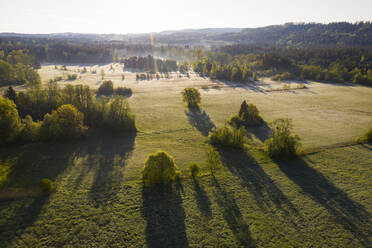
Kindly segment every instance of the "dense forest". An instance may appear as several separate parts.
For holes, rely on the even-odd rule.
[[[248,45],[239,44],[221,47],[212,51],[203,52],[200,59],[193,64],[193,70],[204,76],[208,76],[213,79],[219,79],[243,82],[251,80],[255,80],[257,76],[269,76],[276,80],[288,80],[293,79],[326,81],[333,82],[349,82],[370,85],[372,84],[372,50],[368,48],[354,47],[356,48],[342,47],[322,47],[300,48],[284,48],[268,46]]]

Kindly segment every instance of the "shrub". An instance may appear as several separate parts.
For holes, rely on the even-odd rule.
[[[7,98],[0,97],[0,144],[14,141],[14,140],[19,133],[21,129],[21,123],[15,103]]]
[[[271,129],[272,133],[271,134],[271,138],[265,141],[265,150],[268,155],[273,158],[278,159],[286,159],[295,156],[300,145],[299,141],[300,139],[298,136],[290,134],[293,127],[292,123],[290,119],[277,119],[270,124]]]
[[[209,136],[210,143],[217,146],[224,146],[228,147],[241,148],[244,146],[245,140],[245,129],[242,127],[238,129],[234,127],[228,126],[226,126],[222,128],[219,128],[210,133]]]
[[[185,88],[181,93],[183,101],[187,103],[189,107],[195,107],[199,105],[201,101],[201,97],[199,92],[197,89],[193,88]]]
[[[100,86],[98,89],[98,95],[101,95],[110,96],[114,94],[114,91],[113,82],[110,80],[106,81],[104,81]]]
[[[195,178],[199,176],[200,174],[200,170],[201,170],[199,165],[196,163],[191,163],[189,166],[189,170],[192,177]]]
[[[115,92],[115,95],[127,96],[131,96],[132,94],[132,89],[125,87],[118,87],[117,89],[116,87],[114,94]]]
[[[234,126],[237,127],[243,126],[248,127],[255,127],[263,124],[263,122],[264,122],[262,118],[259,114],[259,112],[257,108],[254,104],[247,104],[246,101],[243,101],[240,108],[239,112],[237,116],[233,116],[228,122],[229,124]]]
[[[219,154],[215,149],[211,147],[207,152],[206,155],[207,155],[207,159],[205,163],[207,168],[211,171],[212,175],[216,169],[222,165]]]
[[[40,185],[40,189],[44,192],[48,192],[48,193],[52,192],[54,188],[54,184],[50,179],[44,178],[42,180],[41,178]]]
[[[357,140],[360,143],[372,143],[372,128],[368,131],[362,136]]]
[[[77,79],[77,74],[69,74],[68,76],[67,74],[67,78],[69,81],[73,81]]]
[[[145,162],[144,168],[142,172],[142,178],[143,182],[147,185],[162,184],[166,184],[176,179],[177,173],[177,167],[172,157],[163,151],[159,151],[151,155],[150,154]]]

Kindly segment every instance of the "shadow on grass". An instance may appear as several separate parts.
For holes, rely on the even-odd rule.
[[[0,201],[0,213],[3,215],[0,221],[0,241],[3,243],[9,242],[22,235],[22,233],[38,219],[41,210],[47,201],[48,195],[40,196],[39,189],[39,183],[42,178],[48,178],[53,181],[69,167],[73,166],[76,158],[88,156],[88,164],[83,164],[80,166],[87,166],[89,171],[92,168],[96,170],[93,186],[89,194],[96,206],[106,206],[103,204],[109,204],[119,190],[121,181],[123,176],[123,167],[125,164],[125,160],[134,147],[135,134],[108,134],[104,132],[93,132],[86,138],[80,140],[66,141],[62,141],[51,143],[36,143],[13,147],[1,148],[0,153],[1,160],[14,160],[15,162],[9,175],[6,182],[0,188],[0,192],[9,190],[16,189],[17,194],[21,193],[22,197],[8,197]],[[86,175],[82,169],[82,174],[77,176],[76,180],[72,182],[72,190],[77,189]],[[56,186],[58,191],[58,183]]]
[[[5,157],[15,161],[11,172],[8,176],[7,180],[0,189],[0,191],[11,189],[15,189],[14,198],[11,194],[7,198],[0,201],[0,211],[1,215],[0,226],[0,240],[3,248],[8,246],[15,239],[21,236],[28,227],[32,226],[39,216],[43,207],[47,201],[50,195],[41,195],[39,188],[39,183],[42,178],[48,178],[54,181],[60,173],[62,173],[72,162],[77,153],[75,153],[76,147],[74,142],[59,142],[58,144],[44,143],[35,143],[22,146],[9,147],[0,151],[2,160]],[[21,197],[16,195],[20,193]]]
[[[257,81],[239,82],[234,82],[223,80],[220,81],[225,85],[225,86],[233,88],[240,88],[248,90],[251,90],[255,92],[259,92],[265,94],[266,94],[265,91],[259,86],[263,86],[270,87],[270,85],[263,82]]]
[[[44,195],[33,198],[31,197],[20,200],[0,201],[0,212],[2,215],[0,222],[0,239],[1,247],[9,247],[12,241],[18,237],[20,237],[29,226],[32,226],[39,216],[41,212],[42,208],[48,199],[48,195]],[[9,205],[13,205],[11,212],[6,214],[2,211],[5,209],[8,209]],[[6,215],[10,214],[10,216]]]
[[[219,183],[214,176],[212,176],[214,185],[216,189],[215,196],[217,200],[218,205],[222,208],[224,217],[228,224],[233,234],[236,238],[242,247],[255,247],[255,243],[251,236],[248,224],[244,223],[243,217],[240,210],[235,201],[234,197],[223,188]]]
[[[297,159],[283,163],[278,163],[280,168],[287,176],[291,180],[299,186],[305,194],[309,195],[314,200],[324,207],[334,218],[337,223],[341,224],[344,228],[352,233],[364,246],[369,247],[372,243],[372,216],[362,205],[349,198],[347,194],[330,182],[326,177],[310,166],[301,158],[297,158]]]
[[[202,215],[208,218],[210,218],[212,217],[212,213],[211,204],[210,200],[207,194],[202,185],[200,185],[199,181],[196,179],[194,179],[193,182],[194,184],[195,196],[197,204],[198,207]]]
[[[187,112],[185,109],[185,113],[188,118],[189,123],[193,126],[204,136],[208,136],[209,132],[215,127],[215,125],[207,113],[203,110],[203,111],[198,107],[194,107],[192,108],[188,108]]]
[[[90,190],[89,195],[96,207],[108,205],[115,199],[117,194],[120,190],[123,177],[123,173],[127,158],[130,156],[134,148],[134,143],[136,135],[135,133],[108,133],[103,135],[95,135],[86,146],[82,147],[81,146],[83,155],[88,155],[88,166],[95,166],[95,171],[94,182]],[[75,183],[79,183],[78,179]]]
[[[273,208],[276,208],[289,218],[287,218],[293,225],[297,225],[293,221],[291,217],[294,216],[301,218],[301,217],[297,210],[291,202],[277,186],[274,182],[257,163],[245,150],[235,150],[218,148],[222,161],[233,174],[241,179],[242,186],[246,187],[253,196],[258,206],[263,209],[269,210]]]
[[[172,185],[163,185],[165,186],[143,187],[142,192],[142,198],[143,202],[142,211],[142,215],[147,223],[145,232],[147,245],[149,248],[156,247],[162,248],[165,247],[188,247],[188,243],[184,221],[185,219],[185,213],[182,204],[182,200],[179,191],[172,187]]]
[[[258,127],[249,127],[246,129],[248,134],[252,133],[255,136],[262,142],[263,142],[270,137],[271,131],[271,130],[267,122],[265,120],[262,125]]]

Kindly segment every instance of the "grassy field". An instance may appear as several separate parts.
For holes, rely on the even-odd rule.
[[[125,72],[125,80],[121,81],[122,68],[116,64],[111,71],[109,65],[94,67],[98,74],[85,73],[76,81],[60,83],[85,83],[96,89],[100,85],[100,68],[105,69],[105,79],[112,79],[116,86],[123,85],[132,88],[134,92],[130,102],[139,131],[136,135],[121,133],[106,133],[90,129],[88,137],[82,140],[54,144],[42,143],[28,144],[21,147],[3,147],[0,151],[0,161],[7,166],[8,172],[0,191],[0,247],[242,247],[372,247],[372,145],[358,145],[327,149],[284,163],[274,163],[253,146],[247,146],[244,151],[228,150],[218,150],[224,165],[212,176],[204,170],[201,178],[196,181],[186,178],[170,187],[143,188],[139,179],[140,173],[147,155],[161,149],[171,154],[182,171],[187,175],[187,165],[191,162],[203,163],[208,145],[206,135],[213,126],[222,126],[227,118],[238,111],[241,101],[246,100],[257,105],[264,119],[268,122],[279,117],[288,117],[293,119],[296,134],[300,135],[305,150],[351,141],[372,126],[372,88],[357,86],[324,84],[313,82],[306,84],[307,89],[283,91],[272,91],[281,88],[283,84],[266,81],[249,86],[240,86],[207,80],[192,74],[190,78],[177,78],[136,82],[134,73]],[[185,87],[198,87],[202,95],[201,111],[189,111],[181,101],[180,92]],[[68,66],[68,71],[55,70],[54,66],[45,66],[39,71],[44,82],[59,75],[77,73],[79,66]],[[46,177],[56,182],[56,191],[49,195],[42,195],[38,189],[39,180]],[[269,134],[267,127],[249,132],[252,143],[260,144]]]

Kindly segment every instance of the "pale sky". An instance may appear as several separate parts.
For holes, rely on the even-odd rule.
[[[239,28],[258,27],[289,22],[317,22],[326,23],[338,21],[372,21],[372,0],[261,0],[190,0],[186,1],[168,0],[153,0],[149,1],[139,0],[59,0],[0,0],[0,32],[35,33],[53,33],[68,32],[91,33],[119,33],[117,34],[152,32],[190,28],[241,27]]]

